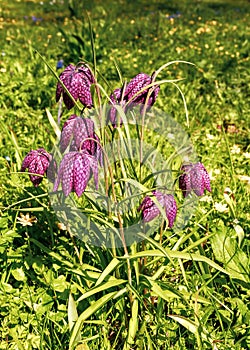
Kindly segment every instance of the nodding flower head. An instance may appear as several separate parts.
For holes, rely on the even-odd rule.
[[[151,77],[144,73],[139,73],[128,83],[124,91],[122,88],[115,89],[110,96],[111,103],[121,105],[123,108],[126,103],[130,102],[127,107],[124,111],[126,114],[127,109],[134,105],[141,105],[141,113],[144,106],[147,102],[147,109],[152,106],[155,102],[160,89],[161,88],[157,85],[147,88],[147,86],[153,82]],[[117,111],[115,107],[111,107],[109,114],[109,119],[114,126],[117,126]],[[122,120],[120,122],[122,125]]]
[[[31,150],[25,157],[22,163],[21,170],[21,171],[25,171],[27,168],[30,174],[30,176],[29,174],[30,179],[35,187],[36,187],[40,184],[43,179],[44,174],[46,173],[50,163],[52,157],[51,156],[44,148],[40,148],[36,150]]]
[[[97,159],[86,152],[77,152],[73,151],[64,155],[59,167],[57,178],[54,184],[53,191],[57,191],[60,183],[61,183],[63,192],[65,196],[68,196],[70,192],[75,192],[79,198],[86,188],[90,178],[91,174],[93,174],[95,183],[96,189],[98,188],[98,166]]]
[[[74,99],[75,101],[79,100],[85,107],[90,108],[94,105],[93,104],[90,88],[94,81],[94,77],[88,67],[84,65],[76,66],[71,64],[66,67],[64,71],[58,76]],[[69,110],[74,107],[74,101],[70,98],[65,90],[64,90],[62,85],[58,81],[56,92],[56,101],[59,101],[61,95],[63,96],[63,100],[66,106]]]
[[[125,92],[128,102],[131,98],[132,99],[131,103],[136,104],[146,104],[146,101],[148,106],[152,106],[155,102],[160,89],[161,88],[157,85],[153,86],[154,87],[147,88],[148,85],[152,83],[152,77],[144,73],[139,73],[129,82],[126,88],[126,92]],[[147,96],[150,90],[151,88],[151,93],[147,102]],[[143,88],[144,90],[140,92]]]
[[[179,178],[179,186],[183,193],[184,197],[188,196],[192,191],[198,196],[202,196],[204,193],[205,189],[211,192],[210,180],[209,175],[206,169],[202,163],[198,162],[199,163],[193,163],[182,165],[181,169],[182,173]]]
[[[102,150],[99,137],[96,134],[94,130],[94,123],[91,119],[87,118],[83,118],[76,115],[71,115],[68,119],[64,124],[62,130],[60,142],[60,149],[63,154],[69,145],[69,151],[84,151],[92,156],[96,157],[99,161],[102,166],[103,161],[102,154]]]
[[[177,213],[177,207],[176,202],[173,196],[169,194],[164,194],[161,192],[156,190],[152,192],[153,194],[156,198],[162,208],[165,209],[166,216],[168,220],[168,224],[170,228],[172,227]],[[151,197],[147,196],[143,199],[143,200],[139,208],[138,207],[138,211],[142,211],[142,214],[144,222],[149,222],[159,215],[161,212],[157,204],[153,201]]]

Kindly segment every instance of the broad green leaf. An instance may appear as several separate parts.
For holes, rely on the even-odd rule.
[[[50,256],[52,257],[56,260],[60,262],[64,265],[65,265],[70,268],[73,268],[74,264],[70,262],[66,260],[65,259],[65,258],[56,253],[52,251],[41,243],[35,239],[34,238],[30,238],[30,241],[33,243]]]
[[[211,238],[211,243],[214,254],[216,259],[224,264],[225,270],[229,273],[231,277],[241,280],[248,283],[250,282],[250,268],[249,270],[250,259],[240,248],[237,243],[236,239],[227,236],[225,230],[221,230]]]

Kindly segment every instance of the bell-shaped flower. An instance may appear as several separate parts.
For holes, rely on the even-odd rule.
[[[149,222],[159,215],[161,212],[159,208],[159,205],[165,210],[166,216],[168,220],[168,226],[171,228],[173,225],[177,212],[177,205],[175,200],[173,196],[169,194],[164,194],[161,192],[156,190],[152,192],[158,202],[158,205],[154,202],[150,196],[146,196],[143,200],[139,208],[138,207],[138,211],[142,211],[142,214],[144,222]]]
[[[86,152],[70,152],[65,154],[60,164],[56,180],[54,184],[53,191],[57,191],[61,182],[63,192],[65,196],[68,196],[70,192],[75,192],[79,198],[86,188],[90,178],[93,173],[96,190],[98,187],[98,166],[97,159]]]
[[[85,107],[90,108],[94,105],[93,104],[90,87],[94,82],[94,77],[88,67],[84,65],[76,66],[71,64],[66,67],[64,71],[58,76],[74,99],[75,101],[79,100]],[[74,101],[70,98],[65,90],[64,90],[62,85],[58,81],[56,92],[56,101],[59,101],[61,95],[63,96],[63,100],[66,106],[69,110],[74,107]]]
[[[144,73],[139,73],[129,82],[126,88],[125,94],[128,102],[131,98],[132,99],[131,103],[136,104],[146,104],[146,100],[148,106],[152,106],[155,102],[160,89],[161,88],[157,85],[156,85],[150,88],[147,88],[148,85],[152,83],[152,77]],[[152,91],[148,100],[147,102],[147,99],[148,92],[152,88]]]
[[[85,151],[91,155],[96,157],[99,161],[102,166],[102,150],[99,137],[96,134],[94,130],[94,123],[91,119],[87,118],[83,118],[72,114],[64,124],[62,130],[60,141],[60,149],[63,154],[69,145],[69,151],[81,151],[79,150]]]
[[[30,174],[29,177],[35,187],[36,187],[40,184],[43,179],[44,174],[46,173],[50,163],[52,157],[51,156],[44,148],[40,148],[36,150],[31,150],[25,157],[22,163],[21,170],[22,171],[28,170]]]
[[[127,107],[124,111],[126,113],[128,109],[136,105],[141,105],[141,110],[140,108],[141,113],[147,101],[147,109],[152,106],[155,102],[160,89],[161,88],[157,85],[148,88],[147,86],[152,83],[152,77],[144,73],[139,73],[128,83],[123,94],[121,88],[115,89],[110,96],[111,103],[114,105],[117,104],[123,107],[126,103],[130,101]],[[111,121],[112,125],[117,126],[117,111],[115,107],[111,107],[109,114],[109,120]],[[149,91],[151,92],[148,98],[147,98]]]
[[[182,173],[179,178],[179,186],[183,193],[184,197],[188,196],[192,191],[198,196],[202,196],[204,193],[205,189],[211,192],[210,179],[209,175],[206,169],[202,163],[198,162],[199,163],[184,164],[181,168]]]

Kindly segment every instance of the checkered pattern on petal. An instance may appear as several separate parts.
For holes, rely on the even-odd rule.
[[[82,76],[80,77],[79,78],[79,85],[80,87],[78,93],[78,97],[81,103],[88,108],[91,108],[93,105],[92,97],[90,88],[91,86],[90,82],[88,81],[86,77]]]
[[[74,136],[74,140],[77,148],[81,147],[81,151],[82,150],[86,149],[88,151],[92,150],[91,149],[90,140],[83,141],[85,139],[94,137],[94,123],[91,119],[87,118],[83,118],[79,117],[75,122],[74,124],[74,128],[73,132]]]
[[[65,196],[68,196],[71,191],[72,191],[73,187],[73,174],[74,156],[77,152],[70,152],[65,155],[64,156],[60,164],[56,180],[54,184],[53,191],[57,191],[59,186],[60,182],[62,183],[62,189]]]
[[[122,89],[120,88],[114,90],[110,97],[113,104],[118,104],[123,107],[130,99],[132,99],[129,105],[126,109],[125,113],[127,112],[127,108],[131,108],[134,105],[141,105],[140,111],[142,114],[143,106],[146,102],[149,89],[145,87],[152,83],[152,77],[144,73],[140,73],[133,77],[126,87],[123,98],[121,102],[122,94]],[[157,85],[152,88],[152,90],[147,102],[147,109],[152,106],[155,102],[160,89]],[[117,111],[115,107],[111,107],[109,112],[108,121],[109,119],[115,128],[117,125]],[[144,91],[138,92],[144,88],[146,88]],[[121,122],[122,125],[122,119]]]
[[[183,192],[185,198],[190,192],[191,194],[192,190],[197,196],[201,196],[205,193],[204,192],[206,188],[209,192],[211,192],[210,181],[210,179],[207,171],[202,163],[199,162],[194,164],[193,163],[186,165],[184,165],[180,168],[183,172],[179,179],[179,187]]]
[[[202,163],[198,163],[203,176],[203,181],[204,189],[208,190],[210,193],[211,191],[210,178],[208,173],[206,169]]]
[[[28,153],[24,159],[21,167],[21,171],[25,171],[27,168],[31,174],[29,175],[32,182],[35,187],[37,187],[41,182],[43,178],[44,177],[42,177],[46,172],[49,166],[51,158],[51,156],[44,148],[40,148],[37,150],[32,150]],[[33,174],[37,174],[42,175],[42,176],[37,176]]]
[[[60,149],[62,153],[65,151],[68,146],[70,142],[70,141],[73,137],[74,124],[77,118],[81,118],[76,115],[71,115],[64,124],[62,129],[60,141]]]
[[[60,164],[59,168],[58,175],[54,184],[53,191],[57,191],[61,182],[63,192],[65,196],[68,196],[70,192],[75,192],[79,198],[86,188],[92,172],[96,188],[98,188],[98,167],[97,158],[91,155],[86,152],[68,152],[63,158]]]
[[[133,102],[136,103],[143,103],[144,99],[144,95],[147,94],[147,90],[140,92],[136,97],[135,95],[142,89],[151,83],[151,77],[144,73],[140,73],[134,77],[128,84],[125,91],[126,99],[129,100],[134,97]]]
[[[77,67],[71,64],[60,74],[59,77],[70,93],[75,100],[79,99],[82,104],[86,107],[91,108],[93,105],[91,93],[90,88],[92,83],[94,83],[94,78],[89,68],[83,65]],[[56,100],[57,102],[62,94],[63,100],[66,106],[69,110],[74,107],[74,103],[72,100],[64,90],[60,82],[58,82],[56,92]]]
[[[30,164],[34,159],[37,155],[37,151],[31,150],[25,157],[22,163],[21,170],[22,172],[26,170],[26,168],[28,168]]]
[[[168,224],[171,229],[172,227],[177,214],[177,205],[175,200],[173,196],[169,194],[164,194],[164,208],[165,206],[166,215],[168,219]]]
[[[152,78],[146,74],[144,73],[140,73],[134,77],[129,83],[126,88],[125,95],[126,95],[126,99],[127,101],[133,98],[132,103],[135,104],[145,104],[149,88],[141,92],[137,95],[136,96],[137,93],[148,85],[152,83]],[[159,92],[160,88],[159,86],[155,86],[148,100],[147,105],[151,107],[154,103]]]
[[[85,189],[88,183],[90,176],[90,166],[88,158],[82,153],[77,153],[74,158],[74,162],[73,179],[74,181],[73,188],[78,197],[80,197]]]
[[[175,200],[173,196],[168,194],[163,194],[162,192],[158,191],[153,191],[152,193],[156,198],[159,203],[165,210],[169,225],[170,229],[172,227],[177,213],[177,205]],[[148,222],[152,220],[160,214],[160,210],[157,204],[153,201],[151,197],[147,196],[143,199],[142,203],[138,209],[142,211],[142,214],[144,222]]]
[[[149,222],[159,215],[160,211],[153,201],[149,196],[146,196],[143,200],[138,210],[141,210],[144,222]]]
[[[181,171],[184,173],[180,175],[179,180],[179,186],[183,193],[184,197],[186,197],[190,192],[191,194],[192,189],[191,180],[191,173],[192,165],[184,165],[181,167]]]

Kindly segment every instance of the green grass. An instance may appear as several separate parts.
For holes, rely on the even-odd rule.
[[[0,226],[1,230],[0,243],[0,349],[59,349],[125,349],[170,349],[181,350],[192,349],[247,350],[250,345],[250,311],[249,236],[250,232],[249,115],[249,38],[248,27],[250,6],[248,1],[174,1],[98,1],[93,2],[63,1],[4,1],[0,2],[0,131]],[[98,70],[109,83],[109,87],[100,79],[108,93],[121,85],[115,64],[119,66],[123,79],[128,81],[139,72],[151,73],[167,62],[178,60],[188,61],[196,65],[173,64],[160,73],[159,79],[185,79],[177,83],[184,93],[189,113],[189,128],[187,125],[185,111],[179,91],[171,84],[163,84],[155,106],[175,119],[189,135],[198,155],[211,175],[212,193],[202,197],[193,216],[186,227],[178,233],[165,229],[155,232],[141,243],[128,247],[129,258],[125,260],[123,248],[110,249],[88,246],[62,229],[50,203],[46,181],[38,188],[33,187],[27,175],[19,173],[22,160],[29,150],[43,147],[50,151],[57,139],[49,120],[46,108],[57,121],[58,106],[55,101],[56,80],[48,68],[34,50],[38,51],[55,70],[57,60],[63,58],[65,65],[78,62],[80,58],[93,62],[88,20],[85,9],[89,12],[93,29]],[[145,138],[168,158],[170,150],[165,150],[164,136],[147,133]],[[31,226],[22,226],[17,219],[28,213],[38,220]],[[66,120],[70,113],[65,111],[62,120]],[[30,16],[41,18],[35,22]]]

